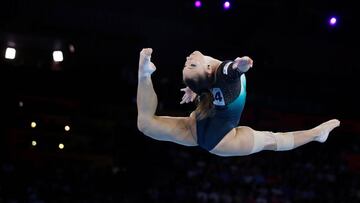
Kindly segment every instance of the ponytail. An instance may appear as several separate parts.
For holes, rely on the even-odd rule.
[[[184,81],[185,85],[191,89],[191,90],[197,94],[196,103],[197,107],[195,110],[196,120],[201,120],[213,115],[214,110],[213,99],[212,93],[211,93],[209,89],[210,89],[213,82],[213,79],[210,77],[199,77],[195,79],[193,78],[188,78],[184,79]]]
[[[201,92],[200,95],[197,96],[197,107],[195,111],[196,118],[197,120],[201,120],[206,118],[212,116],[214,112],[213,97],[210,91],[203,91],[205,92]]]

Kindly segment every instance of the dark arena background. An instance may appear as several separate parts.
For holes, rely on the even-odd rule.
[[[0,138],[0,203],[86,202],[157,203],[273,203],[307,202],[346,203],[360,202],[360,145],[359,54],[358,7],[350,0],[311,1],[259,0],[230,0],[226,9],[222,0],[204,0],[197,3],[193,0],[83,1],[56,0],[46,1],[7,0],[2,2],[0,8],[1,131]],[[157,115],[186,116],[195,108],[193,104],[180,105],[183,85],[181,73],[186,56],[195,50],[222,60],[234,59],[238,56],[250,56],[254,61],[254,67],[247,74],[247,102],[239,125],[246,125],[258,130],[279,131],[291,131],[311,128],[329,119],[336,118],[341,121],[341,126],[332,131],[326,143],[312,142],[290,151],[282,152],[264,151],[248,156],[220,158],[198,147],[187,147],[168,142],[161,142],[145,136],[137,128],[136,90],[139,51],[145,47],[153,48],[152,60],[158,67],[152,78],[159,100]]]

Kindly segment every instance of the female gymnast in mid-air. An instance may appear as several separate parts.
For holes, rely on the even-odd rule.
[[[259,131],[246,126],[238,126],[245,102],[246,96],[246,81],[245,74],[253,65],[252,59],[246,56],[237,58],[234,60],[221,61],[212,57],[204,55],[200,51],[195,51],[187,57],[183,70],[183,81],[187,87],[180,90],[185,93],[180,104],[197,101],[197,108],[187,117],[180,117],[158,116],[155,113],[157,106],[157,96],[153,88],[151,76],[156,69],[155,65],[151,61],[152,48],[145,48],[140,52],[138,78],[137,101],[138,114],[137,123],[138,128],[141,132],[150,137],[157,140],[174,142],[186,146],[199,146],[213,154],[220,156],[242,156],[252,154],[264,150],[282,151],[291,150],[312,141],[317,141],[322,143],[326,141],[330,132],[340,125],[340,121],[336,119],[329,120],[311,129],[291,132],[281,132]]]

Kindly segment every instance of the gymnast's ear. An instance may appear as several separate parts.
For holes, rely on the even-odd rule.
[[[207,73],[211,73],[212,72],[211,65],[209,64],[207,64],[205,69]]]

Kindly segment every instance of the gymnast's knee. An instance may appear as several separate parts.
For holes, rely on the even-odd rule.
[[[152,118],[153,119],[154,119],[153,117],[145,116],[141,116],[139,115],[137,119],[137,126],[138,130],[145,134],[147,134],[151,127]]]
[[[251,153],[255,153],[263,150],[284,151],[290,150],[294,148],[294,137],[292,133],[276,133],[268,131],[254,131],[253,135],[254,141],[253,147]]]

